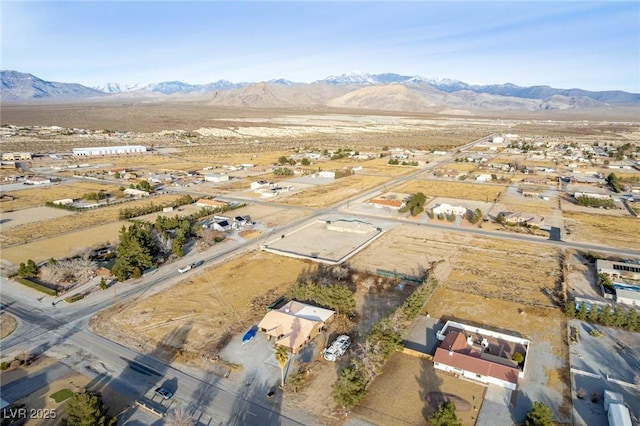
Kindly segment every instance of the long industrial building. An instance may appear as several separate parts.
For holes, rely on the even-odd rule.
[[[73,156],[86,156],[109,155],[127,154],[138,153],[145,153],[147,150],[145,146],[139,145],[129,145],[125,146],[118,146],[96,147],[77,148],[73,148]]]

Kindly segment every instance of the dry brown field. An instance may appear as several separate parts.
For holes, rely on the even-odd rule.
[[[0,312],[0,339],[3,339],[9,335],[14,331],[17,326],[17,320],[13,316],[8,313],[3,311],[4,312]]]
[[[23,224],[3,231],[0,241],[0,246],[4,248],[17,244],[22,244],[32,241],[82,230],[87,230],[88,239],[96,241],[88,235],[92,233],[90,228],[104,223],[118,221],[119,210],[126,207],[132,207],[151,204],[160,204],[178,199],[180,195],[160,195],[150,199],[138,200],[107,207],[77,212],[71,215],[53,219],[42,220],[36,223]],[[83,243],[86,239],[75,232],[70,238],[80,238],[75,244],[83,246],[90,246]],[[117,233],[106,240],[117,240]]]
[[[483,399],[486,388],[473,382],[461,380],[434,370],[433,362],[408,355],[399,352],[392,355],[384,367],[384,372],[375,379],[368,389],[368,393],[365,399],[354,411],[354,415],[367,421],[374,425],[404,425],[409,426],[428,425],[427,419],[434,413],[442,394],[456,395],[456,414],[459,421],[466,426],[474,425]],[[394,395],[401,397],[390,397]]]
[[[252,308],[252,301],[256,298],[267,294],[280,295],[294,282],[302,270],[311,266],[309,262],[257,251],[245,255],[205,269],[199,275],[190,277],[170,289],[156,294],[143,300],[134,300],[102,311],[92,323],[92,328],[97,332],[131,347],[138,347],[142,344],[145,350],[164,349],[168,355],[175,355],[178,349],[182,349],[183,361],[188,361],[194,357],[199,359],[202,354],[211,352],[227,332],[237,334],[261,318],[263,311]],[[187,327],[190,331],[183,341],[175,338],[175,331]],[[176,305],[175,300],[182,301]]]
[[[107,243],[117,243],[119,232],[122,226],[128,226],[130,222],[122,221],[118,221],[105,224],[85,228],[80,226],[80,230],[73,231],[60,235],[53,234],[48,238],[41,239],[23,244],[17,245],[2,249],[2,256],[3,266],[9,267],[9,262],[16,265],[29,259],[33,259],[36,263],[52,258],[58,259],[68,257],[80,253],[85,249],[103,245]]]
[[[423,314],[428,314],[433,317],[445,319],[453,319],[486,327],[494,327],[504,330],[519,332],[540,348],[546,347],[562,363],[559,367],[552,369],[544,367],[544,386],[559,397],[556,401],[549,401],[550,404],[558,408],[562,416],[569,417],[572,408],[568,359],[567,324],[565,314],[558,308],[547,308],[510,301],[491,298],[448,288],[444,286],[436,289],[426,306]]]
[[[301,193],[293,194],[280,201],[281,203],[294,206],[303,206],[311,208],[315,208],[326,207],[335,203],[345,200],[350,197],[354,197],[367,190],[382,184],[388,180],[388,178],[375,176],[353,175],[344,178],[338,179],[333,183],[325,185],[319,185]]]
[[[479,167],[473,163],[455,162],[450,163],[446,164],[446,166],[441,167],[441,169],[456,170],[462,172],[470,172],[475,170]]]
[[[2,230],[6,231],[17,226],[42,221],[59,218],[70,215],[73,215],[73,212],[57,208],[45,206],[38,207],[34,207],[11,212],[3,212],[1,221],[2,225]]]
[[[581,212],[573,212],[563,211],[564,227],[563,238],[569,241],[579,241],[583,242],[601,244],[613,247],[622,247],[635,250],[640,250],[640,239],[637,238],[640,234],[640,218],[628,216],[624,217],[613,217],[606,215],[596,214],[592,214]]]
[[[397,192],[412,193],[422,192],[428,197],[443,197],[466,200],[479,201],[494,200],[498,193],[503,193],[507,187],[503,185],[485,184],[479,184],[460,182],[425,180],[415,180],[398,185],[390,190]]]
[[[67,198],[80,198],[85,194],[89,192],[97,192],[101,190],[110,191],[116,191],[120,186],[105,183],[83,182],[66,183],[56,184],[45,187],[32,187],[28,189],[12,191],[7,193],[16,199],[0,203],[0,211],[5,212],[33,207],[42,206],[51,201]]]
[[[511,241],[507,244],[501,239],[455,232],[455,228],[447,232],[409,225],[402,225],[389,230],[364,250],[354,256],[351,263],[355,268],[375,271],[377,268],[417,275],[420,268],[428,269],[433,264],[437,264],[436,273],[443,287],[492,298],[552,306],[554,301],[553,296],[559,287],[561,276],[560,254],[557,249],[541,244]],[[525,273],[534,269],[536,273]]]

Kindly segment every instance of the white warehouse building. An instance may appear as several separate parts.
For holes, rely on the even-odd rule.
[[[125,146],[117,146],[95,147],[77,148],[73,148],[73,156],[86,156],[109,155],[125,154],[138,153],[145,153],[147,150],[145,146],[139,145],[129,145]]]

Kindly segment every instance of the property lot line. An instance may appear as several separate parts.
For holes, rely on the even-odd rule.
[[[606,377],[607,381],[615,383],[623,386],[630,387],[635,389],[640,390],[640,386],[633,383],[631,383],[619,380],[612,378],[607,374]]]
[[[593,373],[582,370],[574,369],[576,368],[571,368],[570,371],[575,374],[582,375],[598,379],[602,379],[602,376],[598,374]]]

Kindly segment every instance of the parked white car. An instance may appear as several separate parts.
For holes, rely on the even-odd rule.
[[[329,347],[325,349],[324,354],[324,359],[328,361],[335,361],[346,352],[350,345],[351,341],[349,336],[345,335],[340,335]]]
[[[188,265],[186,266],[178,269],[179,274],[180,273],[184,273],[192,269],[192,265]]]

